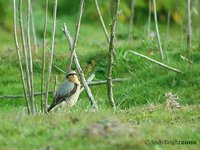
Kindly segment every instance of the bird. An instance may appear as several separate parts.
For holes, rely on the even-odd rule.
[[[56,92],[52,102],[50,106],[47,111],[49,112],[51,111],[55,111],[59,109],[64,107],[69,108],[70,108],[75,105],[78,99],[80,93],[80,89],[81,85],[78,79],[77,74],[74,70],[70,71],[69,72],[66,76],[66,78],[59,87]]]

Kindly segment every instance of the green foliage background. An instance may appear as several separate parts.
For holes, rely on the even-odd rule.
[[[180,14],[182,19],[186,18],[185,17],[185,1],[183,0],[169,0],[165,1],[161,0],[156,0],[157,4],[157,8],[158,18],[161,23],[165,23],[167,20],[167,14],[169,10],[171,13],[171,18],[174,23],[179,24],[180,22]],[[11,1],[0,0],[0,26],[5,29],[9,31],[11,31],[12,27],[12,5]],[[77,14],[80,0],[59,0],[58,3],[58,18],[62,18],[65,16],[73,16]],[[148,15],[148,0],[135,0],[135,24],[142,24],[146,23]],[[95,9],[94,0],[85,0],[85,10],[83,18],[84,21],[89,22],[93,21],[97,22],[97,14]],[[32,0],[33,9],[34,15],[38,20],[37,22],[41,24],[43,20],[45,8],[45,0]],[[102,14],[105,18],[104,18],[106,22],[110,22],[110,10],[112,10],[112,8],[114,1],[112,0],[104,1],[106,0],[99,0],[99,3]],[[120,7],[123,11],[122,10],[122,15],[120,17],[120,21],[127,23],[129,22],[130,14],[130,10],[131,0],[121,0]],[[198,15],[199,11],[200,5],[198,0],[192,0],[192,12],[194,15],[193,19],[196,20],[195,16]],[[54,2],[53,0],[49,0],[49,15],[53,14],[52,13]],[[24,9],[27,1],[23,1],[24,3]],[[197,22],[195,20],[194,23],[196,26]],[[152,10],[152,14],[153,16],[153,12]]]

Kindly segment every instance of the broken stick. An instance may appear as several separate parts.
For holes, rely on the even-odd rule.
[[[179,73],[185,73],[177,69],[167,65],[163,63],[157,61],[142,54],[140,54],[136,52],[129,50],[125,53],[124,57],[125,59],[128,52],[129,52],[136,55],[146,59],[159,65],[172,71]]]

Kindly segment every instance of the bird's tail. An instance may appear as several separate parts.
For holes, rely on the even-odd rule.
[[[55,105],[53,102],[48,109],[47,111],[50,112],[52,109],[53,107],[54,109]]]

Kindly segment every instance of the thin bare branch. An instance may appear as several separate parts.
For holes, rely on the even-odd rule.
[[[101,12],[99,8],[98,0],[95,0],[95,4],[98,15],[100,22],[104,32],[106,38],[108,43],[109,43],[109,39],[110,41],[109,37],[105,24],[102,17]]]
[[[82,83],[84,88],[85,88],[87,94],[92,106],[94,109],[98,109],[98,108],[97,104],[94,98],[88,85],[83,72],[77,57],[76,52],[75,50],[74,53],[74,57],[73,59],[77,69],[80,76],[81,80]],[[72,51],[74,49],[72,41],[73,41],[69,31],[68,31],[66,26],[65,25],[64,23],[64,29],[62,29],[65,35],[68,42],[70,51]]]
[[[75,51],[76,45],[78,38],[80,29],[80,25],[82,17],[83,11],[84,0],[81,0],[80,5],[78,18],[77,22],[76,27],[75,37],[73,43],[73,48],[71,52],[69,66],[68,64],[67,71],[68,73],[71,69],[72,64],[73,60],[73,56]]]
[[[181,59],[188,62],[190,63],[194,63],[192,61],[182,55],[180,55]],[[189,61],[190,61],[191,62],[189,62]]]
[[[32,29],[33,37],[35,48],[36,53],[38,53],[38,47],[36,33],[35,28],[34,17],[32,9],[32,4],[31,7],[31,23]]]
[[[175,72],[180,73],[185,73],[175,68],[169,66],[163,63],[157,61],[142,54],[140,54],[136,52],[129,50],[125,53],[124,58],[126,58],[126,56],[128,53],[129,52],[133,54],[141,57],[148,60],[161,66]]]
[[[36,112],[36,107],[34,99],[34,89],[33,80],[34,82],[33,77],[33,72],[32,57],[31,43],[30,40],[31,42],[30,35],[30,26],[31,10],[31,2],[32,1],[28,0],[27,18],[27,38],[28,52],[29,56],[28,58],[29,64],[29,68],[30,84],[30,104],[32,113],[35,114]]]
[[[166,37],[167,41],[169,41],[169,37],[171,36],[169,36],[170,28],[170,20],[171,14],[169,10],[167,18],[167,26]]]
[[[107,80],[101,80],[99,81],[92,81],[88,82],[88,85],[91,86],[95,86],[105,84],[107,83]],[[113,84],[114,83],[117,82],[121,82],[126,81],[129,79],[127,78],[116,78],[112,79]]]
[[[65,23],[64,24],[64,28],[61,29],[66,36],[68,43],[70,51],[72,51],[73,47],[73,40],[71,35],[69,31],[68,30],[68,29]]]
[[[53,93],[55,97],[56,94],[57,87],[58,81],[57,76],[56,74],[54,84],[54,88]]]
[[[182,17],[180,21],[181,35],[181,49],[183,47],[184,39],[184,33],[183,24]]]
[[[148,5],[149,9],[149,11],[148,14],[149,12],[148,17],[148,23],[147,36],[151,35],[150,34],[151,26],[151,0],[149,0],[149,4],[148,2],[149,6]]]
[[[157,38],[160,52],[161,58],[162,62],[164,58],[164,57],[161,43],[159,31],[158,26],[157,16],[156,7],[156,0],[153,0],[154,15],[155,25]]]
[[[95,76],[95,75],[96,74],[92,73],[87,80],[87,82],[89,82],[93,80]],[[82,87],[80,91],[81,94],[84,89],[84,87]]]
[[[109,35],[104,22],[102,17],[101,12],[99,8],[98,0],[95,0],[95,4],[99,19],[104,32],[104,34],[109,45],[110,41]],[[116,52],[114,48],[113,51],[114,56],[116,56]],[[109,10],[109,15],[111,15],[110,11]]]
[[[181,32],[180,36],[181,48],[183,47],[184,37],[183,32],[184,34],[183,25],[182,17],[180,11],[180,10],[181,9],[177,8],[178,14],[180,18],[180,32]]]
[[[55,41],[55,37],[56,23],[57,6],[57,0],[55,0],[54,2],[54,6],[53,21],[52,36],[51,50],[51,54],[49,63],[48,67],[48,71],[46,83],[46,89],[45,102],[44,109],[45,113],[47,111],[48,95],[49,86],[51,74],[52,66],[53,58],[55,42],[53,41]]]
[[[113,96],[112,81],[112,68],[114,60],[113,56],[114,52],[114,42],[115,34],[115,30],[117,19],[119,7],[120,0],[116,0],[115,3],[115,11],[113,17],[111,26],[111,30],[109,46],[109,52],[108,57],[109,57],[108,61],[108,65],[107,80],[107,89],[108,93],[107,91],[109,101],[112,108],[113,107],[115,110],[115,104]]]
[[[25,101],[27,108],[28,114],[30,114],[30,108],[29,101],[28,99],[26,86],[23,70],[21,59],[20,50],[18,41],[17,32],[16,17],[16,2],[17,1],[13,0],[13,19],[14,33],[14,37],[16,50],[17,56],[19,67],[20,72],[20,76],[22,83],[23,89],[25,100]]]
[[[190,61],[190,57],[191,43],[191,33],[192,35],[191,28],[191,9],[190,11],[191,5],[191,1],[190,0],[186,0],[186,9],[187,23],[187,57]],[[190,63],[189,64],[190,66]]]
[[[129,32],[129,41],[130,47],[132,45],[133,35],[133,25],[134,21],[133,23],[134,19],[134,11],[135,7],[134,9],[135,3],[135,1],[133,0],[131,0],[131,14],[130,19]]]
[[[43,43],[42,58],[42,66],[41,81],[41,93],[45,92],[44,91],[44,84],[45,68],[45,64],[46,58],[45,60],[46,55],[45,57],[46,42],[47,27],[48,11],[48,0],[46,0],[46,9],[45,13],[44,28],[43,39]],[[44,100],[45,102],[44,96],[45,95],[41,94],[41,112],[43,113],[45,109],[44,107],[45,103]]]
[[[52,66],[55,68],[66,75],[66,72],[62,69],[55,65]]]
[[[107,1],[106,5],[108,14],[109,22],[112,22],[112,18],[111,15],[112,17],[111,10],[112,1]],[[109,40],[109,35],[108,38]]]
[[[0,96],[0,99],[16,99],[23,98],[26,96],[22,95],[7,95],[5,96]],[[41,92],[36,92],[35,91],[34,96],[41,96],[42,95]],[[49,90],[48,94],[49,92],[49,94],[53,94],[54,91],[53,90]],[[43,95],[47,93],[45,92],[44,92]]]
[[[200,26],[198,30],[199,30],[198,37],[199,35],[199,42],[200,40]],[[200,15],[199,14],[199,16],[200,16]]]
[[[29,65],[27,55],[26,45],[25,40],[24,29],[23,24],[22,9],[22,0],[19,0],[19,8],[18,6],[19,12],[19,19],[20,29],[22,45],[22,49],[24,57],[25,72],[26,76],[26,82],[27,86],[26,84],[28,91],[27,89],[29,98],[29,102],[30,104],[31,90],[30,82],[29,69]],[[31,109],[31,113],[33,113],[32,111]]]

